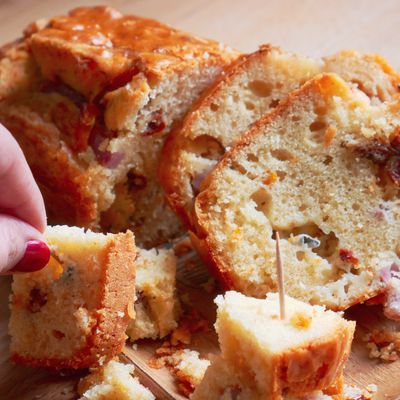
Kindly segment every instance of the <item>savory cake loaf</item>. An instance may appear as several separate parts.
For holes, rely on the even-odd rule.
[[[197,236],[192,236],[203,255],[226,286],[256,297],[262,297],[270,291],[276,291],[275,246],[275,232],[279,231],[281,238],[281,248],[286,274],[286,291],[290,296],[314,304],[321,304],[339,310],[363,301],[388,288],[380,274],[393,264],[400,265],[400,213],[399,196],[400,174],[400,104],[396,102],[373,107],[368,97],[360,91],[347,85],[336,74],[325,74],[315,78],[293,93],[272,112],[261,118],[224,158],[207,178],[202,190],[196,199]]]
[[[178,299],[176,293],[176,259],[173,250],[159,249],[154,249],[148,250],[138,249],[138,255],[135,262],[136,272],[136,299],[134,307],[135,311],[135,316],[129,323],[126,333],[132,342],[138,339],[148,338],[157,339],[165,336],[177,327],[177,321],[180,309]]]
[[[13,361],[39,366],[59,368],[85,368],[101,364],[115,356],[122,350],[126,338],[125,331],[130,318],[129,313],[135,294],[135,270],[134,263],[136,251],[132,232],[116,234],[104,234],[85,231],[81,228],[62,226],[54,226],[46,228],[45,237],[51,249],[52,254],[48,264],[42,271],[14,275],[11,300],[11,314],[9,328],[11,339],[10,351]]]
[[[80,380],[78,387],[78,391],[81,396],[79,400],[155,400],[155,396],[147,388],[140,384],[139,380],[132,375],[134,372],[134,366],[122,363],[112,359],[110,362],[103,366],[92,370],[90,374]]]
[[[279,316],[279,296],[274,293],[268,294],[266,300],[247,297],[239,293],[230,291],[215,299],[218,307],[216,326],[222,354],[213,359],[202,381],[193,394],[193,399],[220,399],[221,393],[227,392],[227,400],[231,391],[235,391],[238,399],[279,399],[292,397],[296,398],[321,390],[335,394],[342,392],[341,379],[344,364],[349,354],[355,326],[354,322],[347,321],[333,311],[327,311],[319,306],[312,306],[289,297],[285,297],[286,312],[285,319],[281,320]]]
[[[138,245],[151,247],[179,234],[181,229],[178,219],[166,204],[162,190],[157,181],[156,172],[161,145],[172,124],[180,120],[200,93],[212,83],[230,61],[237,57],[237,53],[217,42],[197,38],[153,20],[132,16],[125,16],[111,7],[79,7],[68,14],[32,24],[24,31],[24,38],[0,49],[0,121],[11,131],[22,147],[42,191],[51,223],[60,223],[118,232],[128,228],[134,230]]]
[[[223,155],[248,128],[254,122],[264,114],[274,108],[289,93],[317,74],[330,71],[338,74],[345,80],[361,90],[370,98],[372,103],[377,104],[395,99],[399,96],[400,76],[379,55],[361,54],[354,51],[344,51],[321,60],[314,59],[289,53],[270,46],[262,46],[257,52],[243,56],[228,69],[227,73],[213,85],[187,115],[181,126],[174,130],[168,138],[163,150],[159,174],[169,202],[189,228],[193,228],[193,211],[194,199],[201,189],[201,182]]]

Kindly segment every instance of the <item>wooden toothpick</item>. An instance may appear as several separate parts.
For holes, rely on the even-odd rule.
[[[285,319],[285,301],[284,280],[284,276],[282,263],[281,259],[280,248],[280,238],[279,233],[280,232],[276,231],[276,265],[278,281],[279,300],[280,306],[280,318],[281,320]]]

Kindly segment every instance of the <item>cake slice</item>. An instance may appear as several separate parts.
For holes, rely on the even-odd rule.
[[[51,249],[51,257],[47,266],[41,271],[24,274],[14,275],[11,300],[11,314],[9,328],[11,339],[10,351],[12,359],[17,362],[39,366],[59,368],[85,368],[101,364],[121,352],[126,338],[125,332],[130,318],[129,313],[135,294],[135,270],[134,263],[136,252],[133,233],[107,234],[95,233],[74,227],[60,226],[46,228],[45,237]]]
[[[139,380],[132,375],[134,372],[134,366],[112,360],[104,366],[92,370],[90,374],[79,381],[78,391],[81,396],[79,400],[155,400],[155,396],[147,388],[140,384]]]
[[[275,252],[275,230],[281,234],[281,247],[286,273],[286,290],[289,295],[306,302],[325,305],[336,310],[345,309],[353,304],[361,302],[388,288],[379,273],[400,261],[400,210],[399,201],[400,169],[399,102],[389,103],[379,106],[372,106],[369,99],[360,91],[347,85],[336,74],[325,74],[315,78],[293,93],[272,112],[261,118],[223,159],[208,177],[196,199],[197,229],[193,238],[204,257],[226,286],[256,297],[262,297],[270,291],[276,291]]]
[[[153,20],[121,14],[111,7],[79,7],[68,14],[30,25],[25,31],[24,38],[0,50],[0,120],[13,134],[23,149],[43,194],[51,223],[74,225],[115,232],[133,229],[138,244],[150,248],[180,234],[182,230],[178,219],[166,203],[156,175],[160,150],[166,135],[174,123],[180,120],[200,94],[238,54],[220,43],[198,38]]]
[[[180,309],[178,299],[176,293],[176,259],[173,250],[159,249],[155,249],[147,250],[139,249],[137,258],[135,262],[136,270],[136,299],[134,307],[135,311],[135,317],[130,321],[127,329],[127,333],[131,341],[146,338],[157,339],[165,336],[177,327],[177,320],[180,313]]]
[[[285,296],[286,315],[282,321],[279,316],[279,296],[273,292],[264,299],[250,298],[236,292],[228,292],[223,296],[217,296],[216,301],[218,307],[216,327],[222,354],[213,359],[202,381],[193,394],[192,399],[238,399],[242,400],[296,398],[319,391],[329,394],[337,394],[341,392],[341,378],[344,364],[349,354],[355,326],[354,322],[347,321],[333,311],[327,311],[319,306],[312,306]]]
[[[398,98],[400,77],[383,58],[377,55],[361,54],[354,51],[343,51],[331,56],[319,60],[285,52],[276,47],[262,46],[257,52],[243,56],[228,69],[227,73],[216,82],[186,116],[184,121],[168,138],[163,150],[159,174],[169,202],[190,229],[194,229],[194,199],[201,189],[202,181],[224,154],[249,127],[254,122],[264,114],[276,107],[278,103],[292,91],[299,88],[303,83],[321,72],[335,72],[345,80],[361,90],[370,98],[372,103],[378,104]]]

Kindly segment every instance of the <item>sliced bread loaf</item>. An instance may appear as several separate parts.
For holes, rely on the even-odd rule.
[[[243,56],[229,68],[226,74],[218,82],[214,84],[188,114],[181,126],[174,130],[168,138],[163,150],[159,173],[168,201],[189,227],[193,227],[193,209],[194,199],[200,190],[203,179],[223,155],[248,128],[254,122],[265,113],[277,106],[280,100],[293,90],[298,88],[309,79],[321,72],[335,72],[360,89],[370,98],[372,103],[381,103],[398,97],[400,77],[388,64],[384,59],[377,55],[361,54],[354,51],[344,51],[321,60],[313,59],[285,52],[275,47],[263,46],[257,52]]]
[[[226,286],[257,297],[263,297],[267,292],[276,290],[275,255],[275,231],[279,231],[286,274],[286,290],[289,295],[313,304],[323,304],[333,309],[344,309],[355,303],[361,302],[386,288],[380,273],[392,265],[400,263],[400,209],[399,196],[400,174],[400,104],[396,102],[373,107],[369,99],[361,91],[350,87],[335,74],[325,74],[315,78],[293,93],[273,111],[260,119],[224,158],[207,178],[195,203],[197,223],[193,238],[202,253]]]
[[[227,65],[239,54],[216,41],[200,39],[153,20],[121,14],[111,7],[80,7],[63,16],[32,24],[26,29],[24,38],[0,50],[0,122],[10,130],[21,146],[44,196],[50,223],[74,225],[114,232],[134,230],[137,243],[142,246],[152,247],[183,233],[179,220],[166,203],[156,175],[161,146],[173,123],[179,121],[204,89],[208,87]]]

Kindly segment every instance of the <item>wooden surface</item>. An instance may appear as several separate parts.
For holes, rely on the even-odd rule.
[[[76,387],[80,377],[85,375],[87,371],[69,372],[65,371],[60,374],[50,370],[26,367],[12,364],[8,361],[8,346],[7,327],[8,319],[7,300],[10,283],[10,278],[0,278],[0,400],[73,400],[77,399]],[[352,309],[347,313],[346,317],[357,321],[357,328],[351,354],[345,369],[345,382],[363,388],[372,383],[377,385],[378,389],[376,400],[400,400],[400,360],[390,363],[380,362],[369,358],[366,346],[362,339],[366,332],[371,332],[374,328],[379,326],[379,320],[382,316],[380,306],[370,307],[361,305]],[[190,344],[186,348],[199,351],[203,358],[218,352],[218,343],[216,334],[211,328],[215,319],[215,311],[213,300],[217,293],[204,291],[200,286],[208,281],[209,275],[194,256],[191,260],[191,265],[199,265],[195,268],[185,269],[185,263],[181,261],[178,273],[179,279],[178,287],[180,294],[191,306],[199,311],[209,322],[210,330],[192,335]],[[145,340],[137,342],[135,346],[127,342],[121,360],[125,362],[131,362],[135,364],[136,374],[144,385],[150,388],[159,400],[183,400],[188,399],[179,393],[174,377],[166,367],[159,369],[151,368],[148,363],[162,343],[162,341]]]
[[[282,1],[252,0],[241,1],[237,0],[116,0],[107,2],[122,11],[155,18],[198,35],[217,39],[243,51],[255,50],[259,44],[268,42],[282,47],[287,50],[295,51],[314,56],[330,54],[342,48],[352,48],[362,51],[378,52],[385,56],[394,67],[400,67],[399,28],[400,2],[395,0],[303,0]],[[62,399],[76,399],[75,386],[80,375],[58,375],[41,370],[14,366],[7,361],[8,351],[7,324],[8,320],[7,301],[9,286],[9,278],[0,278],[0,400]],[[400,394],[400,363],[384,364],[368,360],[364,344],[359,340],[364,328],[373,324],[374,318],[362,308],[358,334],[346,372],[346,380],[364,386],[373,382],[379,386],[381,399],[398,399]],[[98,4],[100,1],[60,0],[0,0],[0,41],[4,43],[18,37],[25,26],[35,19],[65,13],[68,9],[85,4]],[[125,356],[138,364],[142,378],[149,380],[149,376],[159,383],[153,387],[160,398],[168,399],[179,398],[172,379],[165,370],[150,370],[145,362],[156,346],[148,342],[135,352],[129,347]],[[199,343],[206,348],[215,347],[215,338],[199,337]]]

